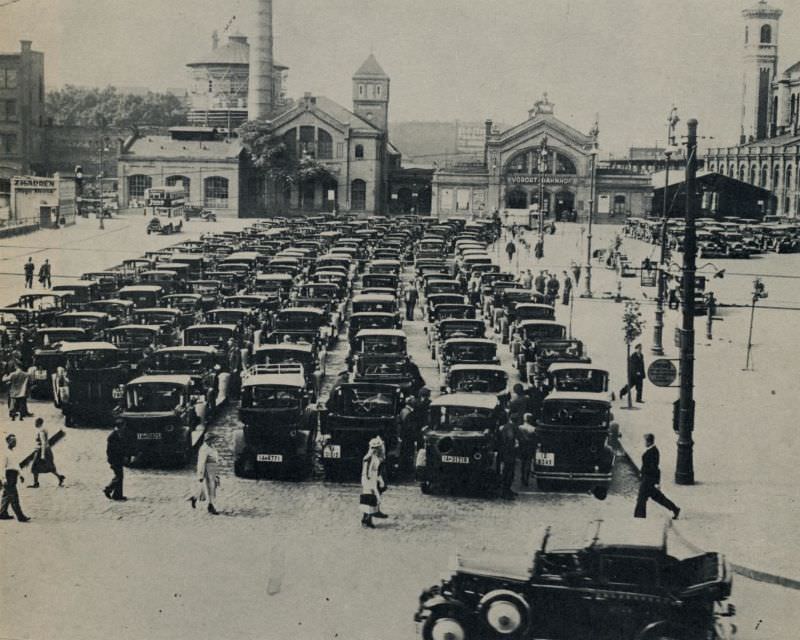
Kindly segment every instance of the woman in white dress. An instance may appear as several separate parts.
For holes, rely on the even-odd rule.
[[[201,485],[198,495],[193,495],[189,498],[192,508],[196,508],[196,504],[198,500],[208,500],[208,505],[207,509],[210,514],[215,515],[219,513],[214,506],[214,502],[216,498],[216,491],[219,485],[218,467],[219,461],[219,454],[214,445],[217,439],[214,434],[207,434],[198,452],[197,467],[197,478]]]
[[[381,494],[387,489],[383,474],[385,455],[384,443],[378,436],[369,441],[369,449],[362,461],[361,492],[360,500],[362,515],[361,525],[365,528],[375,528],[372,518],[384,518],[388,517],[381,511]]]

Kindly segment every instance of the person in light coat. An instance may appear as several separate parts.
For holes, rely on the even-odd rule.
[[[201,486],[198,495],[193,495],[189,498],[192,508],[196,508],[197,500],[208,500],[207,511],[213,515],[219,515],[214,504],[216,497],[216,491],[219,485],[218,466],[220,460],[218,451],[214,446],[217,440],[215,434],[207,434],[198,452],[197,467],[197,479]]]
[[[388,517],[381,511],[381,495],[386,488],[386,484],[383,474],[385,455],[384,443],[378,436],[369,441],[369,449],[362,461],[361,496],[362,526],[369,528],[375,528],[372,518],[384,518]]]

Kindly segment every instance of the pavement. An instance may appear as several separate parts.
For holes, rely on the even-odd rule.
[[[617,401],[615,414],[621,429],[621,444],[637,467],[644,449],[643,434],[653,432],[661,453],[662,491],[682,508],[676,529],[695,546],[724,552],[735,564],[800,586],[800,557],[795,550],[800,522],[798,500],[800,445],[794,430],[800,410],[800,378],[795,374],[800,357],[800,342],[794,334],[800,307],[800,254],[766,254],[743,260],[698,260],[699,273],[709,274],[725,268],[725,277],[708,281],[721,305],[744,305],[719,309],[722,320],[713,323],[713,339],[706,339],[705,316],[696,318],[694,467],[695,485],[679,486],[673,480],[676,463],[676,435],[672,429],[672,402],[678,398],[678,388],[660,388],[645,382],[644,403],[627,410],[627,401]],[[584,340],[595,363],[608,367],[617,393],[626,378],[626,354],[621,322],[624,305],[610,299],[617,290],[617,274],[595,260],[592,271],[593,299],[575,298],[572,328],[574,336]],[[545,239],[545,257],[539,262],[527,254],[513,267],[563,271],[572,259],[585,264],[585,235],[577,224],[561,224],[556,234]],[[639,301],[646,323],[642,337],[646,366],[655,358],[651,354],[656,289],[641,287],[638,278],[622,278],[622,295]],[[761,274],[770,296],[755,311],[751,370],[744,371],[750,313],[750,296],[754,274]],[[657,261],[658,247],[625,237],[622,249],[636,266],[647,256]],[[679,311],[665,311],[664,357],[675,359],[680,355],[673,343],[674,328],[681,322]],[[618,226],[594,226],[593,249],[610,247]],[[584,292],[585,267],[576,292]],[[661,508],[651,502],[649,509],[657,513]]]
[[[67,437],[53,449],[60,472],[68,477],[62,489],[51,475],[40,478],[40,489],[22,488],[22,505],[34,520],[25,526],[12,521],[0,525],[1,603],[0,638],[198,638],[213,637],[384,640],[416,637],[411,619],[420,590],[439,581],[453,552],[534,552],[544,526],[573,530],[597,519],[622,521],[632,517],[637,482],[630,465],[617,463],[608,500],[601,502],[584,493],[523,491],[515,502],[453,496],[423,496],[411,481],[391,486],[383,507],[391,515],[372,532],[358,526],[357,484],[323,482],[318,478],[299,483],[246,480],[234,477],[230,461],[233,433],[238,427],[235,407],[228,407],[211,428],[222,437],[222,485],[217,506],[224,515],[212,518],[202,507],[192,511],[186,499],[197,483],[192,469],[126,469],[126,503],[109,502],[100,491],[112,476],[105,462],[105,430],[66,429]],[[777,329],[793,317],[788,312],[763,310],[756,317],[755,372],[740,372],[744,355],[740,324],[747,328],[747,310],[730,309],[715,329],[716,340],[698,347],[695,465],[697,485],[673,486],[674,444],[669,411],[678,390],[645,386],[645,404],[634,410],[616,410],[626,448],[637,461],[642,432],[654,431],[662,452],[663,489],[684,508],[670,541],[672,554],[692,555],[697,547],[724,551],[732,561],[771,573],[776,566],[791,577],[796,516],[788,486],[796,484],[796,443],[789,429],[797,400],[790,368],[798,344]],[[137,219],[125,218],[106,223],[106,235],[95,235],[95,220],[81,222],[63,236],[28,236],[0,241],[0,250],[17,271],[34,248],[56,263],[56,276],[106,268],[123,259],[213,230],[243,226],[248,221],[190,222],[181,236],[147,236]],[[739,577],[733,585],[740,639],[779,640],[795,636],[800,616],[796,591]],[[584,339],[596,364],[607,365],[617,388],[624,379],[625,352],[621,328],[622,305],[610,301],[576,299],[572,320],[573,335]],[[555,236],[548,236],[541,268],[562,270],[585,254],[579,225],[560,225]],[[434,393],[438,389],[436,369],[425,348],[421,320],[406,324],[410,349]],[[774,256],[734,263],[729,270],[792,274],[800,265],[799,256]],[[0,432],[14,428],[23,451],[33,447],[33,421],[12,424],[0,415]],[[767,279],[772,301],[800,300],[791,280]],[[749,276],[726,276],[718,293],[723,302],[736,299],[740,286],[749,291]],[[592,277],[598,294],[615,291],[614,274],[597,265]],[[50,403],[32,403],[32,409],[53,430],[63,419]],[[23,278],[0,275],[1,302],[14,298]],[[344,361],[346,339],[328,354],[329,380]],[[622,292],[642,299],[645,316],[653,312],[637,283],[625,280]],[[597,228],[594,246],[608,244],[616,228]],[[650,251],[646,244],[625,240],[628,254]],[[669,522],[669,515],[653,504],[649,517]],[[744,405],[757,400],[762,416],[757,421]],[[557,320],[570,323],[569,307],[558,305]],[[522,257],[520,267],[539,268],[534,259]],[[508,350],[498,346],[504,364],[511,364]],[[650,323],[642,340],[648,352]]]

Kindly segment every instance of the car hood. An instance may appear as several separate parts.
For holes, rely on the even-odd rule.
[[[506,578],[519,581],[528,581],[531,577],[531,573],[533,566],[533,558],[529,555],[517,554],[513,555],[485,553],[479,554],[457,554],[451,561],[452,569],[459,573],[489,577]]]

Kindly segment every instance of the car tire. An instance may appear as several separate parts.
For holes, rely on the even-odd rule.
[[[433,495],[433,489],[432,485],[430,481],[421,481],[420,484],[420,489],[422,494],[427,495]]]
[[[480,610],[480,615],[482,626],[481,638],[493,640],[518,640],[524,637],[530,624],[530,610],[527,602],[519,594],[505,590],[498,590],[497,592],[486,594],[481,601]]]
[[[423,640],[469,640],[475,636],[471,631],[471,626],[468,619],[465,614],[453,608],[441,607],[434,610],[425,621],[422,627],[421,634]]]

